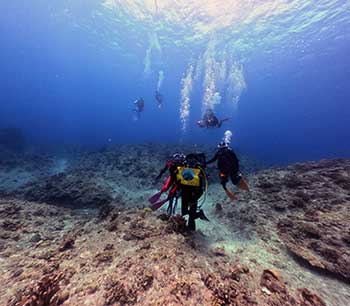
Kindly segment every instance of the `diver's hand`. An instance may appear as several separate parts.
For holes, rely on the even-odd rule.
[[[157,185],[159,183],[160,179],[159,177],[156,177],[153,182],[153,185]]]

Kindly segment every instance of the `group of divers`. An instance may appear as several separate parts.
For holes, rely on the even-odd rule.
[[[226,118],[219,120],[212,109],[208,108],[205,112],[202,119],[201,119],[196,122],[199,127],[202,128],[220,128],[224,122],[229,120],[229,118]],[[145,102],[143,98],[138,98],[138,99],[134,101],[134,104],[133,113],[136,119],[140,119],[141,115],[141,114],[144,110],[145,106]],[[163,102],[163,97],[161,93],[157,90],[155,93],[155,98],[158,108],[162,108]]]
[[[154,211],[159,210],[164,204],[168,203],[167,214],[171,216],[176,214],[178,199],[181,198],[181,216],[188,215],[187,229],[190,231],[196,231],[196,225],[195,220],[200,219],[205,221],[209,221],[202,208],[206,198],[208,186],[208,181],[205,169],[207,165],[216,162],[219,170],[219,176],[220,182],[226,194],[232,201],[236,200],[236,196],[227,186],[229,179],[235,185],[244,190],[249,192],[249,187],[245,179],[240,172],[239,161],[235,153],[230,146],[229,140],[224,138],[217,146],[217,151],[213,158],[207,161],[204,153],[192,153],[185,155],[181,153],[176,153],[169,159],[164,167],[156,178],[154,184],[158,183],[164,173],[168,171],[168,176],[160,191],[149,198],[150,205],[149,208]],[[229,119],[218,120],[212,110],[207,110],[202,120],[197,121],[198,126],[207,128],[214,127],[221,127],[222,123]],[[141,98],[134,102],[135,109],[133,110],[139,115],[144,109],[144,100]],[[162,105],[162,97],[160,93],[156,91],[155,97],[159,107]],[[168,192],[166,199],[161,199],[162,194]],[[198,203],[202,197],[201,204]]]

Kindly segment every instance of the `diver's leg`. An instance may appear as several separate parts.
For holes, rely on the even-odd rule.
[[[233,201],[237,199],[236,198],[233,192],[230,191],[226,186],[226,185],[228,181],[228,176],[226,174],[222,173],[220,173],[220,180],[221,184],[223,187],[227,196]]]
[[[162,193],[167,191],[170,187],[172,183],[172,179],[171,176],[168,176],[168,177],[164,185],[162,186],[161,191]]]
[[[243,176],[238,172],[239,173],[231,173],[230,177],[233,184],[238,186],[241,189],[248,191],[250,191],[247,183]]]
[[[196,230],[196,227],[195,220],[197,216],[197,201],[194,201],[194,199],[190,199],[192,200],[190,204],[189,213],[188,226],[189,230],[194,231]]]
[[[184,198],[183,196],[181,199],[181,215],[184,216],[188,214],[188,203]]]
[[[172,197],[171,199],[170,197],[169,204],[167,209],[167,213],[170,217],[172,214],[173,208],[173,204],[174,198]]]
[[[221,173],[219,174],[220,178],[220,182],[224,190],[226,191],[227,189],[226,185],[228,181],[227,175],[223,173]]]
[[[173,209],[172,214],[175,215],[176,213],[177,205],[178,201],[178,197],[176,195],[175,200],[175,202],[173,206]]]
[[[188,192],[186,190],[182,189],[181,192],[181,212],[182,216],[187,215],[189,212],[189,206],[190,198]]]
[[[238,184],[239,188],[240,188],[249,192],[250,190],[249,186],[247,182],[243,176],[242,175]]]

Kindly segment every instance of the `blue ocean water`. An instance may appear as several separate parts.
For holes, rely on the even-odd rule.
[[[0,2],[0,85],[0,128],[13,127],[21,128],[32,144],[41,147],[70,144],[97,148],[113,143],[163,142],[168,143],[207,143],[215,145],[229,128],[233,133],[233,146],[238,150],[270,163],[284,163],[323,158],[350,157],[350,2],[346,0],[303,1],[299,0],[250,1],[196,0],[143,0],[25,1],[13,0]],[[207,108],[213,109],[219,118],[231,117],[220,129],[201,129],[196,124]],[[139,96],[145,100],[145,109],[138,120],[133,120],[133,103]],[[158,108],[154,95],[157,87],[164,98],[162,109]]]

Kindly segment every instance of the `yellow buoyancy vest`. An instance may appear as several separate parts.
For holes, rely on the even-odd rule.
[[[180,184],[188,186],[200,187],[201,185],[200,176],[201,170],[196,168],[191,168],[180,166],[178,167],[177,168],[177,180]]]

